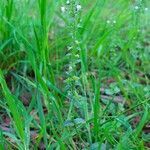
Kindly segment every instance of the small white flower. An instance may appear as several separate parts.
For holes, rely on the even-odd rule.
[[[72,66],[69,66],[69,71],[72,71],[73,70]]]
[[[67,9],[63,6],[61,7],[61,11],[64,13],[66,10]]]
[[[82,7],[79,3],[76,7],[77,11],[80,11]]]
[[[69,2],[71,1],[67,0],[66,3],[68,5],[71,3]]]
[[[143,9],[146,11],[148,11],[148,8]]]
[[[110,24],[110,20],[107,20],[107,24]]]
[[[135,10],[138,10],[140,8],[137,6],[135,6]]]
[[[114,20],[113,23],[116,24],[116,20]]]

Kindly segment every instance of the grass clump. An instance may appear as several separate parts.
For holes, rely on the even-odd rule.
[[[90,1],[80,0],[61,0],[57,1],[41,0],[36,1],[34,0],[1,0],[0,3],[0,100],[0,149],[65,149],[89,149],[93,150],[106,149],[146,149],[150,147],[149,143],[150,135],[150,110],[150,95],[149,54],[150,50],[149,43],[149,22],[150,18],[149,11],[150,2],[148,0],[142,1],[119,0],[115,1],[97,0]]]

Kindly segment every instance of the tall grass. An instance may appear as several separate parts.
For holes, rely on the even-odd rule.
[[[149,0],[141,1],[119,0],[115,1],[97,0],[90,1],[80,0],[71,0],[67,1],[63,0],[56,1],[42,0],[6,0],[0,0],[0,109],[0,114],[3,114],[0,118],[0,149],[65,149],[146,149],[150,136],[145,133],[145,129],[150,120],[149,113],[150,88],[149,85],[149,19]],[[4,116],[11,121],[9,123],[2,118]],[[137,123],[133,122],[138,119]]]

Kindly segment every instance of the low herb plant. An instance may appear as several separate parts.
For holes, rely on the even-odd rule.
[[[83,149],[87,150],[114,149],[122,150],[129,149],[146,149],[149,147],[150,135],[150,93],[150,83],[149,64],[150,42],[149,44],[150,32],[149,28],[150,22],[150,2],[147,0],[138,0],[134,1],[126,0],[60,0],[56,1],[44,0],[1,0],[0,3],[0,115],[0,149],[17,149],[21,150],[38,149],[60,149],[64,150],[69,149]]]

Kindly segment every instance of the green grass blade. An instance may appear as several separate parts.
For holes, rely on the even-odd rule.
[[[24,135],[25,137],[24,128],[24,124],[22,119],[23,119],[20,113],[19,112],[18,107],[17,109],[16,104],[18,100],[17,101],[16,97],[13,96],[8,88],[3,75],[2,71],[0,69],[0,83],[2,87],[3,92],[7,102],[8,106],[13,118],[15,127],[16,127],[17,131],[17,132],[19,136],[23,143],[24,141]]]

